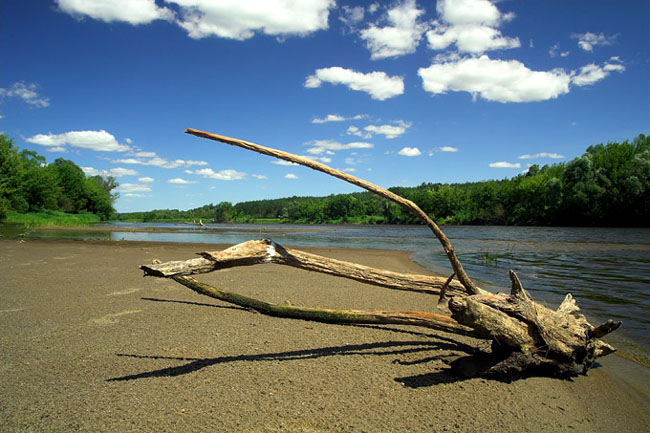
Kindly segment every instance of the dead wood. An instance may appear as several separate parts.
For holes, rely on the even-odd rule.
[[[203,257],[180,261],[174,261],[157,264],[144,265],[140,267],[148,275],[162,277],[170,277],[211,272],[216,270],[238,266],[247,266],[270,263],[290,266],[306,270],[324,273],[364,282],[369,284],[393,289],[417,292],[435,295],[440,295],[442,288],[446,286],[447,293],[451,296],[457,296],[465,293],[464,288],[456,281],[450,281],[442,277],[393,272],[324,257],[295,249],[284,247],[268,239],[249,241],[235,245],[222,251],[198,253]]]
[[[586,373],[597,357],[612,353],[616,349],[599,339],[620,327],[621,322],[608,321],[594,328],[581,314],[574,298],[569,294],[555,311],[534,301],[514,272],[510,271],[511,289],[509,294],[493,294],[478,288],[465,272],[449,240],[436,224],[414,203],[371,183],[306,158],[241,140],[187,128],[186,133],[236,146],[306,166],[354,184],[396,203],[411,212],[430,228],[441,244],[455,272],[449,278],[397,273],[327,258],[281,246],[269,240],[249,241],[218,252],[202,252],[200,258],[141,266],[146,275],[171,278],[198,293],[274,316],[337,323],[366,323],[420,326],[456,334],[463,334],[492,340],[492,351],[454,362],[453,366],[461,375],[504,376],[510,379],[533,374],[568,376]],[[275,263],[352,279],[378,286],[438,295],[440,304],[448,295],[451,316],[424,312],[336,310],[275,304],[221,290],[200,282],[189,276],[235,266],[246,266],[267,263]],[[456,275],[458,282],[452,280]]]
[[[392,324],[424,327],[450,333],[480,337],[477,333],[470,328],[461,325],[446,315],[425,312],[403,311],[388,311],[338,310],[295,306],[290,304],[276,304],[222,290],[196,280],[188,276],[174,276],[174,280],[196,292],[207,296],[257,311],[272,316],[330,323],[365,324]]]
[[[481,292],[464,270],[449,240],[444,233],[434,221],[414,203],[388,190],[339,170],[334,169],[326,165],[310,159],[253,143],[238,139],[219,135],[193,129],[185,129],[186,133],[240,147],[273,157],[309,167],[358,186],[396,203],[415,215],[426,225],[430,228],[441,244],[458,279],[465,288],[469,294],[476,294]]]

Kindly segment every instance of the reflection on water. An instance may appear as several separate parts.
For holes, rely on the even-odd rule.
[[[648,331],[650,304],[650,229],[449,226],[444,228],[468,274],[482,287],[489,290],[509,290],[508,269],[515,270],[525,286],[537,300],[554,309],[569,291],[576,297],[583,311],[593,323],[612,318],[624,321],[624,326],[609,339],[620,348],[646,360],[650,361],[650,335]],[[252,225],[207,224],[203,227],[174,223],[116,223],[105,225],[111,230],[122,228],[126,231],[51,232],[32,230],[28,237],[96,239],[233,244],[253,239],[269,238],[288,246],[316,246],[407,250],[414,251],[413,260],[432,271],[445,275],[451,274],[451,268],[438,242],[425,226]],[[2,235],[15,235],[17,228],[9,229],[5,225]]]

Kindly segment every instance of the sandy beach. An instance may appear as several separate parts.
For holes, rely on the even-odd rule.
[[[269,317],[199,295],[170,280],[142,276],[138,266],[156,259],[163,261],[193,258],[196,252],[227,247],[211,245],[94,241],[61,241],[0,239],[0,430],[4,432],[81,431],[95,432],[232,431],[259,432],[613,432],[643,432],[650,423],[649,371],[615,355],[603,358],[600,366],[573,380],[530,378],[509,383],[483,379],[460,379],[449,372],[449,362],[472,351],[476,341],[413,327],[393,326],[342,326]],[[271,301],[332,308],[381,309],[435,311],[436,299],[420,294],[388,290],[338,278],[275,265],[230,269],[198,276],[201,280],[225,289]],[[321,255],[401,272],[428,273],[411,261],[408,252],[319,248],[300,248]]]

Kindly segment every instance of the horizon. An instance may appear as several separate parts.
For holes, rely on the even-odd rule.
[[[184,134],[186,127],[226,135],[311,158],[384,187],[416,187],[423,183],[450,184],[514,178],[533,164],[541,166],[568,161],[583,154],[590,145],[631,140],[650,129],[648,2],[532,1],[527,2],[467,0],[376,2],[318,0],[292,5],[282,0],[261,2],[145,0],[133,1],[60,0],[52,2],[0,2],[0,132],[6,132],[18,148],[37,151],[50,162],[59,157],[72,160],[89,175],[113,175],[120,184],[115,209],[120,213],[165,209],[191,210],[209,203],[250,201],[353,193],[362,189],[306,168]]]

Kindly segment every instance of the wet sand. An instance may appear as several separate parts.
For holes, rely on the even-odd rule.
[[[614,355],[603,359],[601,366],[571,381],[546,378],[531,378],[509,383],[480,379],[460,379],[450,374],[448,362],[471,352],[476,342],[424,329],[396,326],[342,326],[267,317],[199,295],[167,279],[143,278],[138,266],[154,259],[165,261],[192,258],[195,252],[224,246],[127,242],[16,240],[0,239],[0,430],[4,432],[55,431],[239,431],[270,432],[289,431],[382,432],[386,431],[523,432],[642,432],[650,425],[648,371]],[[210,284],[270,301],[333,308],[417,310],[434,311],[436,300],[421,294],[392,291],[334,277],[273,265],[224,270],[197,277]],[[300,248],[314,253],[396,271],[425,273],[405,252],[319,248]]]

